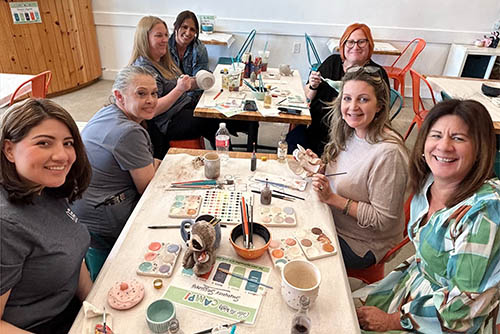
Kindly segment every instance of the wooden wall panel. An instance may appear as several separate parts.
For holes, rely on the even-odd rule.
[[[51,84],[49,88],[49,94],[73,89],[91,82],[101,76],[102,72],[93,13],[90,0],[37,0],[43,23],[21,24],[14,24],[10,12],[9,2],[21,2],[21,0],[6,0],[0,2],[0,22],[4,22],[0,27],[0,73],[36,74],[50,69],[53,75]]]

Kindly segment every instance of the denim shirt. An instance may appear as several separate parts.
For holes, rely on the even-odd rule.
[[[203,69],[208,71],[208,54],[206,48],[203,43],[198,40],[199,39],[194,39],[187,48],[184,54],[182,61],[182,68],[181,65],[181,61],[177,51],[175,37],[175,32],[170,37],[168,42],[169,46],[170,53],[173,60],[183,73],[193,77],[198,71]]]

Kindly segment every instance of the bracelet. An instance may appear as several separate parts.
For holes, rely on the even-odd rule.
[[[309,84],[309,88],[310,90],[314,90],[314,91],[318,90],[318,87],[314,88]]]
[[[351,199],[347,199],[347,200],[342,212],[344,215],[348,215],[349,213],[349,209],[352,202],[352,200]]]

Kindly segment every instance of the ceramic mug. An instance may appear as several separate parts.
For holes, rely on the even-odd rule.
[[[152,332],[157,333],[163,333],[167,332],[171,321],[176,318],[175,308],[173,303],[168,300],[164,299],[159,299],[150,304],[147,309],[146,316],[146,320],[149,328]]]
[[[197,217],[195,221],[193,223],[193,220],[189,219],[183,220],[181,223],[180,231],[181,237],[186,243],[190,240],[190,232],[191,228],[196,222],[204,220],[205,221],[210,222],[214,217],[211,215],[202,215],[198,217]],[[216,236],[215,244],[214,245],[216,249],[219,247],[221,239],[221,228],[220,223],[218,223],[213,227],[215,228]]]
[[[203,90],[207,90],[213,87],[215,83],[215,76],[210,72],[206,70],[201,70],[197,72],[195,76],[198,87]]]
[[[204,167],[205,177],[208,179],[217,179],[220,175],[220,159],[218,154],[214,152],[210,152],[204,155]]]
[[[321,281],[321,274],[318,268],[312,263],[306,260],[292,260],[284,265],[281,272],[282,281],[281,284],[281,289],[282,297],[289,306],[294,309],[299,309],[300,305],[299,300],[302,295],[309,297],[311,306],[317,298]]]

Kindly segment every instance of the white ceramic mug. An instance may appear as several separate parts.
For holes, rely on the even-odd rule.
[[[283,266],[281,273],[282,280],[281,285],[281,292],[285,301],[291,308],[298,309],[300,308],[299,300],[302,295],[309,297],[311,306],[317,298],[321,281],[321,274],[318,268],[312,263],[306,260],[292,260]]]
[[[205,177],[208,179],[217,179],[220,175],[220,158],[218,154],[214,152],[210,152],[204,155],[204,167]]]

